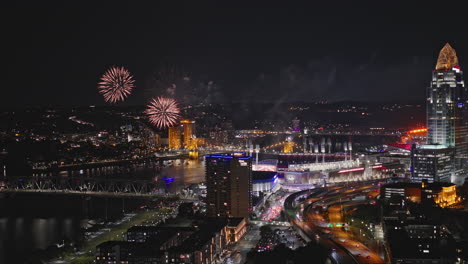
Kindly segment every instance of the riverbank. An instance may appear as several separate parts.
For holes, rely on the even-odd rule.
[[[69,250],[63,252],[57,257],[45,263],[55,264],[58,263],[83,264],[90,264],[94,258],[94,252],[97,245],[107,241],[114,241],[125,240],[125,233],[131,226],[149,224],[155,225],[173,215],[176,211],[177,205],[173,207],[166,207],[138,212],[131,217],[128,221],[123,221],[116,225],[107,227],[108,231],[86,242],[82,248],[76,251]]]

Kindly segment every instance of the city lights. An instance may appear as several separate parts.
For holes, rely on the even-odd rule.
[[[463,71],[466,55],[466,10],[456,3],[421,4],[411,2],[374,7],[358,1],[346,3],[321,1],[298,3],[282,2],[279,8],[271,2],[234,8],[224,0],[214,5],[196,1],[152,1],[105,4],[63,1],[60,5],[44,2],[3,5],[5,51],[2,57],[6,66],[0,108],[0,263],[187,264],[215,264],[312,263],[317,264],[468,263],[468,94]]]

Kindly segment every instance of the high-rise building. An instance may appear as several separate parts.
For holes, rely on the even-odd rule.
[[[195,121],[189,119],[185,119],[180,121],[182,129],[182,133],[183,141],[182,140],[183,147],[188,149],[192,149],[196,148],[195,128]]]
[[[467,92],[464,86],[463,73],[460,69],[457,56],[455,50],[447,43],[440,51],[435,70],[433,71],[431,84],[427,90],[427,124],[428,132],[427,143],[431,145],[438,144],[448,147],[455,147],[457,156],[466,155],[467,146],[466,119],[464,116]]]
[[[287,137],[284,143],[283,148],[283,153],[290,153],[294,152],[294,143],[292,137]]]
[[[421,182],[426,179],[428,183],[437,182],[450,182],[454,171],[454,164],[453,160],[454,150],[453,148],[448,148],[443,145],[413,145],[411,151],[411,182]]]
[[[169,149],[180,149],[182,145],[181,142],[181,128],[179,127],[169,127],[168,135],[169,137]]]
[[[297,132],[300,131],[300,120],[296,118],[292,120],[292,130],[293,132]]]
[[[252,207],[252,157],[248,156],[244,153],[233,153],[235,154],[209,155],[206,156],[206,172],[207,194],[207,216],[212,217],[248,217]]]
[[[412,166],[416,171],[411,172],[415,179],[421,178],[415,175],[420,173],[416,170],[424,168],[424,159],[434,162],[432,169],[423,172],[422,174],[433,173],[429,178],[437,182],[439,178],[444,181],[458,181],[459,176],[463,175],[463,169],[465,162],[468,158],[468,117],[467,113],[468,109],[467,100],[468,93],[464,85],[463,74],[458,64],[458,59],[455,50],[447,43],[441,50],[439,54],[435,69],[432,75],[432,80],[430,85],[427,90],[427,143],[429,146],[424,147],[412,155],[416,157],[412,162],[416,162]],[[445,159],[446,155],[450,155],[451,176],[446,176],[446,170],[449,166],[436,165],[434,164],[442,162],[437,160],[441,157]],[[445,175],[442,179],[440,175]],[[442,148],[450,148],[445,150]]]

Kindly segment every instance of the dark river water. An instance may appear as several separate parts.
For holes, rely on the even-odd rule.
[[[76,241],[83,237],[83,230],[80,224],[86,219],[117,219],[122,217],[124,211],[128,213],[146,203],[146,199],[128,198],[114,198],[90,197],[75,195],[18,193],[10,194],[0,193],[0,264],[22,263],[38,249],[45,249],[49,246],[64,240]],[[80,174],[87,174],[91,177],[103,176],[108,175],[122,177],[122,170],[126,176],[156,181],[164,192],[175,193],[188,184],[204,182],[205,174],[204,162],[189,160],[173,160],[160,170],[156,170],[151,166],[137,167],[129,169],[132,173],[128,174],[129,168],[107,167],[98,169],[67,172],[60,173],[65,177]],[[164,178],[175,178],[167,183]]]

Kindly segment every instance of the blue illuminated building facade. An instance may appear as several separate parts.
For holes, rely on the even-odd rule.
[[[275,188],[278,182],[278,176],[277,172],[267,171],[254,171],[252,172],[253,178],[253,194],[257,196],[261,193],[267,193],[272,192]]]
[[[205,156],[206,166],[207,203],[207,216],[212,217],[248,217],[252,209],[252,157],[248,156],[244,153],[234,153],[232,154],[225,154],[209,155]]]

